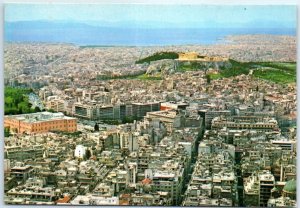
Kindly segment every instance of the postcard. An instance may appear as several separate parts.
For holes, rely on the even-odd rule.
[[[155,206],[236,207],[247,206],[262,207],[296,207],[296,108],[296,53],[297,7],[284,5],[217,5],[185,4],[64,4],[10,3],[5,5],[4,29],[4,202],[8,205],[42,205]]]

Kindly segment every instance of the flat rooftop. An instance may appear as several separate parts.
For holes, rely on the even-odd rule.
[[[170,111],[160,111],[150,112],[146,113],[149,115],[156,116],[158,116],[170,118],[175,118],[177,114],[176,111],[172,110],[168,110]]]
[[[74,118],[66,116],[62,113],[58,112],[59,113],[44,112],[41,112],[37,113],[25,114],[9,116],[5,116],[5,118],[9,118],[14,119],[25,122],[30,123],[35,123],[45,121],[49,121],[61,119],[77,119],[75,118]]]

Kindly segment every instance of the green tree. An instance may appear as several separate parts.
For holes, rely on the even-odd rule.
[[[179,57],[178,53],[174,52],[158,52],[150,56],[140,59],[135,62],[136,64],[149,63],[152,61],[155,61],[163,59],[177,59]]]
[[[20,113],[26,113],[30,112],[30,107],[29,109],[28,102],[27,104],[24,100],[23,102],[20,102],[17,107],[18,107],[19,114]]]
[[[10,135],[10,129],[11,128],[8,127],[4,128],[4,135],[5,137],[9,137]]]
[[[99,125],[96,123],[94,127],[94,131],[97,132],[99,131]]]
[[[5,98],[5,103],[4,101],[5,106],[4,107],[5,111],[5,115],[12,114],[25,113],[29,113],[36,112],[37,109],[30,109],[31,105],[29,102],[28,98],[28,94],[32,92],[33,92],[32,89],[25,88],[21,88],[5,87],[5,94],[4,92]]]
[[[88,161],[92,155],[91,156],[91,152],[88,148],[86,151],[86,155],[85,156]]]
[[[206,75],[207,84],[210,84],[211,82],[211,78],[209,74]]]
[[[36,106],[34,109],[34,112],[41,112],[40,108]]]
[[[52,109],[48,109],[48,112],[54,113],[56,112]]]
[[[6,104],[10,107],[12,107],[12,105],[14,101],[12,97],[8,96],[9,97],[5,97],[5,104]]]

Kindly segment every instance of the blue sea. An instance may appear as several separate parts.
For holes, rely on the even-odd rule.
[[[289,35],[296,36],[296,29],[286,28],[216,28],[208,28],[204,29],[200,28],[172,29],[164,28],[163,29],[127,28],[91,27],[76,25],[66,27],[62,26],[57,26],[53,27],[44,25],[12,24],[5,24],[5,42],[36,42],[59,43],[69,43],[82,46],[84,45],[127,46],[145,46],[168,45],[202,44],[215,44],[220,42],[225,36],[232,35],[255,34]]]

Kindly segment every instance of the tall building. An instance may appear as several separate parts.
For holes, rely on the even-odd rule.
[[[249,177],[244,180],[244,206],[257,206],[266,207],[271,196],[271,191],[275,185],[275,179],[271,172],[266,170],[261,171],[253,173],[250,177]]]
[[[260,174],[259,175],[260,196],[259,199],[259,206],[267,206],[268,201],[271,195],[271,191],[273,188],[275,184],[275,180],[273,175],[270,172],[266,171]]]
[[[183,169],[182,169],[178,172],[158,171],[154,172],[152,180],[153,180],[153,185],[154,191],[165,191],[170,193],[172,199],[172,203],[173,205],[180,204],[182,199],[183,178]]]

